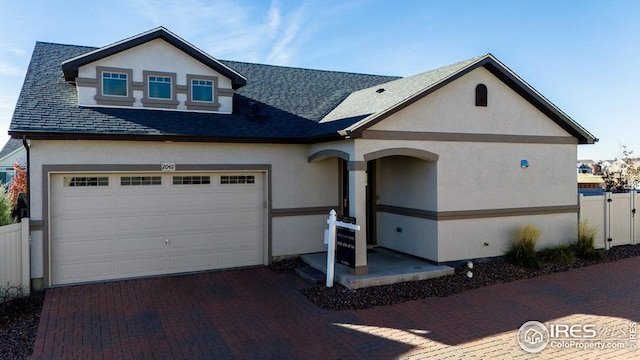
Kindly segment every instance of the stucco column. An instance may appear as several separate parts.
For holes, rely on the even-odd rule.
[[[367,227],[366,220],[366,183],[367,179],[366,168],[366,162],[362,161],[349,163],[349,216],[356,218],[356,223],[360,226],[360,230],[356,232],[355,242],[356,246],[355,253],[356,251],[355,269],[350,269],[350,272],[355,275],[364,275],[368,273],[367,260],[367,236],[366,231]]]

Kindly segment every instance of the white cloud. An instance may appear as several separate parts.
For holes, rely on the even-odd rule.
[[[300,24],[304,16],[305,8],[301,7],[288,16],[280,36],[276,37],[267,58],[267,62],[278,64],[290,64],[296,50],[292,43],[295,40],[299,33],[300,28]]]
[[[266,62],[280,64],[290,64],[295,57],[296,47],[292,45],[298,37],[301,22],[305,14],[305,4],[297,6],[294,2],[286,2],[283,7],[279,1],[271,1],[267,10],[255,4],[244,4],[237,1],[223,0],[214,1],[188,0],[177,3],[169,1],[136,0],[131,3],[132,9],[149,22],[149,27],[164,26],[213,56],[218,58],[258,62]]]

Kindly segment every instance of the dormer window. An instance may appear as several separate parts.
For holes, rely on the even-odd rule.
[[[234,92],[230,89],[218,89],[218,83],[219,79],[215,76],[210,76],[195,74],[187,74],[188,95],[185,104],[188,110],[218,111],[220,107],[219,98],[222,96],[227,96],[232,97]]]
[[[127,81],[128,81],[126,73],[111,72],[104,71],[102,74],[102,95],[107,96],[119,96],[126,97],[128,90]]]
[[[194,79],[191,82],[191,87],[192,101],[207,102],[213,102],[213,81],[210,80]]]
[[[145,107],[158,108],[163,108],[176,109],[179,103],[176,97],[176,73],[161,72],[153,71],[143,71],[143,78],[145,82],[143,89],[143,97],[141,101]]]
[[[171,99],[172,89],[172,83],[170,77],[158,76],[149,76],[148,81],[148,85],[149,89],[148,91],[150,99]]]
[[[96,87],[96,94],[94,98],[97,104],[112,106],[132,106],[135,100],[133,96],[133,89],[132,85],[133,71],[130,69],[96,66],[96,81],[92,82]]]

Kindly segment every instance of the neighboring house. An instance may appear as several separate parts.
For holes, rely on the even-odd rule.
[[[591,165],[584,163],[579,163],[578,169],[578,173],[581,174],[593,174],[593,169]]]
[[[588,173],[578,173],[577,176],[578,189],[578,193],[586,195],[600,195],[604,193],[605,183],[604,178],[600,175],[596,175]]]
[[[9,139],[0,152],[0,182],[3,184],[9,184],[15,175],[14,166],[17,160],[21,166],[26,166],[26,152],[21,139]]]
[[[405,78],[324,71],[217,60],[161,27],[99,49],[37,42],[9,131],[12,137],[29,139],[30,164],[33,277],[45,287],[73,283],[263,264],[283,256],[325,251],[323,233],[330,208],[356,218],[362,229],[356,233],[355,274],[367,273],[367,246],[382,246],[440,263],[503,255],[515,227],[534,222],[543,229],[540,247],[573,238],[578,208],[575,194],[577,145],[593,143],[598,140],[490,54]]]

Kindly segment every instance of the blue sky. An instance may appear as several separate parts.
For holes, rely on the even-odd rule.
[[[0,142],[8,139],[6,132],[36,41],[95,46],[103,46],[159,26],[164,26],[216,58],[338,71],[407,76],[486,53],[492,53],[543,95],[601,140],[597,145],[579,146],[578,158],[604,159],[619,156],[621,145],[626,145],[640,156],[640,127],[637,122],[640,103],[640,1],[632,0],[486,0],[482,1],[466,0],[336,0],[309,1],[227,0],[135,0],[100,2],[78,1],[18,1],[0,0]]]

